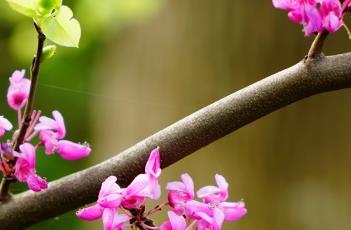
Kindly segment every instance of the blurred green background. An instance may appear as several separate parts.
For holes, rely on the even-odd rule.
[[[92,157],[76,162],[64,161],[56,156],[47,157],[43,153],[38,154],[38,172],[51,181],[104,160],[183,117],[235,91],[301,60],[307,51],[312,39],[304,37],[300,26],[289,22],[285,13],[274,9],[270,1],[214,0],[68,0],[63,2],[72,7],[76,17],[81,23],[83,33],[79,49],[59,48],[56,57],[42,65],[36,108],[40,108],[48,116],[55,108],[63,113],[68,131],[68,139],[75,141],[88,141],[93,149]],[[350,180],[351,144],[351,110],[347,99],[351,96],[351,90],[343,90],[314,97],[298,102],[259,120],[218,141],[164,170],[161,179],[163,185],[172,180],[178,180],[180,173],[187,172],[193,176],[197,188],[214,182],[214,173],[225,175],[230,184],[230,200],[245,199],[249,212],[247,216],[238,222],[225,225],[225,229],[298,230],[351,229],[351,184]],[[0,1],[0,83],[3,100],[0,101],[1,113],[14,120],[15,113],[9,110],[5,101],[9,75],[16,69],[29,68],[36,44],[35,33],[30,19],[11,11],[5,1]],[[73,211],[49,221],[33,226],[31,230],[52,229],[102,229],[101,222],[84,222],[76,219]],[[345,52],[351,48],[346,32],[342,29],[329,37],[325,49],[326,54]],[[22,191],[23,186],[15,186],[13,192]]]

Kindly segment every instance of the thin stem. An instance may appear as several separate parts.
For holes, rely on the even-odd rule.
[[[35,93],[37,85],[37,82],[39,74],[41,59],[44,42],[46,38],[44,34],[41,31],[39,27],[35,24],[34,24],[38,34],[38,40],[37,51],[32,63],[30,76],[31,82],[30,90],[28,99],[28,103],[26,105],[22,122],[22,125],[17,139],[14,145],[14,149],[18,152],[19,146],[23,143],[25,136],[25,135],[30,124],[32,111],[35,97]]]
[[[190,230],[194,227],[197,222],[198,221],[193,221],[186,229],[186,230]]]
[[[13,179],[11,178],[3,177],[0,184],[0,203],[1,201],[5,201],[7,200],[11,197],[9,193],[8,194],[10,184]]]
[[[25,108],[24,113],[22,120],[22,124],[20,125],[20,129],[17,137],[13,145],[13,149],[17,151],[19,150],[19,146],[24,142],[26,133],[31,121],[31,117],[35,96],[35,92],[36,90],[40,67],[42,52],[44,44],[46,37],[41,31],[37,24],[33,23],[38,34],[38,39],[36,55],[33,59],[32,64],[30,71],[30,77],[31,81],[30,90],[29,94],[28,101]],[[10,197],[9,192],[10,183],[16,180],[12,179],[14,178],[3,177],[0,188],[0,199],[7,199]],[[17,159],[15,159],[12,164],[14,165]]]
[[[320,57],[324,43],[324,42],[327,37],[329,33],[329,32],[324,30],[324,31],[318,33],[318,34],[315,38],[305,59],[305,61],[312,60],[317,58]]]
[[[18,121],[18,129],[21,129],[22,113],[21,110],[19,110],[17,111]]]
[[[147,217],[157,212],[162,210],[163,207],[169,204],[168,202],[163,202],[165,203],[162,203],[154,207],[154,208],[147,212],[145,216]]]

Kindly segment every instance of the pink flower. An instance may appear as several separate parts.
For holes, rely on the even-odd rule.
[[[98,204],[93,205],[86,208],[81,209],[76,212],[76,216],[83,220],[91,221],[96,220],[102,217],[103,212],[105,208],[104,208]]]
[[[185,205],[185,215],[191,218],[198,220],[198,229],[220,229],[222,224],[224,220],[229,221],[234,221],[238,220],[242,217],[247,213],[244,202],[226,202],[228,195],[228,184],[224,177],[217,174],[215,177],[217,186],[206,186],[202,188],[197,192],[197,196],[203,199],[203,202],[199,202],[195,200],[187,201]]]
[[[32,145],[28,143],[25,143],[20,146],[20,153],[16,153],[14,154],[17,158],[16,164],[15,167],[15,173],[14,173],[17,179],[22,182],[26,182],[29,188],[32,190],[37,192],[47,188],[47,184],[46,180],[40,177],[36,174],[35,166],[36,162],[35,153],[35,149]]]
[[[198,221],[197,225],[197,228],[195,229],[202,230],[220,230],[224,221],[224,216],[222,212],[220,210],[216,209],[215,208],[213,216],[210,216],[205,213],[200,212],[199,215],[202,218]]]
[[[110,176],[103,182],[99,193],[98,198],[97,204],[88,207],[77,211],[76,214],[80,219],[89,220],[95,220],[101,218],[103,214],[105,209],[116,208],[119,206],[122,200],[121,192],[121,188],[116,184],[117,178],[114,176]]]
[[[243,201],[237,202],[225,202],[228,198],[228,189],[229,185],[223,176],[216,174],[215,179],[218,186],[206,186],[202,188],[197,192],[197,197],[202,198],[204,203],[209,205],[209,207],[213,208],[217,208],[223,211],[225,220],[230,221],[235,221],[239,219],[247,213],[244,202]]]
[[[19,110],[23,108],[23,106],[27,103],[28,95],[29,97],[30,85],[31,83],[29,79],[25,79],[24,77],[25,73],[25,70],[19,71],[16,70],[9,79],[10,81],[10,85],[8,89],[7,96],[7,100],[10,107],[15,110]]]
[[[105,208],[117,208],[121,203],[123,198],[121,194],[122,190],[117,183],[116,184],[117,178],[114,176],[110,176],[103,182],[100,190],[97,202],[100,205]]]
[[[273,5],[275,8],[279,8],[285,10],[292,10],[297,8],[297,3],[298,5],[297,1],[291,0],[273,0]]]
[[[175,213],[171,211],[169,211],[168,214],[169,220],[165,222],[160,226],[160,230],[185,230],[186,228],[186,222],[183,216],[179,216]]]
[[[6,131],[7,131],[11,130],[13,126],[12,125],[9,120],[8,120],[2,116],[0,116],[0,137],[2,137]]]
[[[304,31],[306,36],[310,36],[312,33],[317,32],[321,32],[323,29],[322,22],[322,18],[317,8],[316,9],[316,4],[314,1],[313,4],[307,3],[301,4],[302,8],[300,9],[303,11],[302,14],[302,20],[300,24],[302,24],[304,27]]]
[[[342,7],[340,2],[339,1],[331,0],[321,0],[320,12],[322,16],[323,20],[323,27],[329,31],[330,32],[334,32],[338,30],[342,25]]]
[[[134,179],[128,187],[123,190],[123,195],[122,206],[125,208],[129,209],[138,208],[143,204],[144,204],[146,199],[146,194],[142,191],[144,190],[148,187],[149,183],[149,179],[147,175],[145,174],[139,174],[138,176],[134,178]]]
[[[131,218],[128,216],[123,214],[119,216],[115,208],[119,207],[122,200],[121,189],[116,183],[117,179],[115,176],[110,176],[103,182],[99,193],[98,198],[97,204],[91,206],[77,211],[76,215],[81,219],[90,221],[102,218],[104,226],[104,230],[120,230],[124,229],[124,224]]]
[[[143,204],[147,197],[155,200],[159,199],[161,192],[160,186],[158,181],[158,177],[159,177],[161,173],[160,162],[160,157],[159,148],[156,148],[151,152],[145,167],[145,174],[139,174],[123,192],[124,197],[122,202],[122,206],[126,208],[136,208]]]
[[[173,211],[179,215],[183,215],[185,208],[186,201],[187,202],[194,199],[194,184],[192,178],[187,174],[182,174],[181,177],[182,182],[178,181],[168,183],[166,187],[167,190],[169,190],[168,197],[169,204],[171,205]]]
[[[36,125],[35,130],[37,131],[41,131],[48,130],[52,131],[56,134],[56,138],[58,139],[62,139],[64,138],[66,134],[66,130],[63,117],[62,117],[61,113],[57,111],[54,111],[52,112],[54,119],[49,118],[45,116],[40,117],[39,119],[39,123]]]
[[[39,122],[34,129],[39,132],[39,138],[41,142],[45,148],[45,153],[49,155],[55,152],[57,152],[63,159],[68,160],[77,160],[86,157],[90,155],[91,149],[87,144],[79,144],[66,140],[60,140],[66,136],[66,130],[63,117],[58,111],[53,111],[53,115],[54,119],[43,116],[39,118]]]
[[[154,200],[158,200],[160,198],[161,194],[161,190],[160,185],[158,181],[158,177],[161,175],[160,160],[160,156],[159,147],[155,148],[151,152],[145,167],[145,172],[149,179],[149,184],[147,188],[145,190],[145,196],[146,196]]]
[[[45,148],[45,152],[47,155],[51,155],[52,154],[56,151],[58,143],[57,136],[53,131],[47,130],[41,130],[39,134],[39,138],[41,142],[44,146]]]
[[[288,15],[289,19],[304,26],[304,31],[306,36],[308,36],[315,32],[320,32],[324,30],[331,32],[335,32],[341,27],[342,23],[342,8],[341,4],[339,0],[272,0],[274,7],[282,9],[288,11]]]
[[[216,179],[217,186],[206,186],[198,190],[197,195],[199,198],[203,198],[204,202],[207,203],[216,202],[220,202],[225,201],[228,197],[228,190],[229,186],[227,182],[224,177],[218,174],[215,175],[215,181]]]
[[[76,160],[89,156],[91,151],[90,147],[86,144],[79,144],[66,140],[60,140],[59,142],[58,140],[56,152],[64,159],[69,160]]]
[[[121,230],[125,229],[125,223],[131,219],[132,218],[127,215],[123,214],[118,214],[116,210],[117,209],[110,209],[110,208],[104,210],[102,218],[104,226],[104,230]]]

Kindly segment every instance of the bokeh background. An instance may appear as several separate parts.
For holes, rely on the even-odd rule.
[[[301,60],[307,52],[311,39],[304,37],[300,26],[289,22],[285,13],[274,9],[270,1],[215,0],[65,0],[64,3],[72,7],[76,17],[81,23],[83,33],[79,49],[59,48],[56,57],[42,65],[36,104],[48,116],[55,108],[63,113],[68,131],[68,138],[74,141],[88,141],[93,149],[92,157],[76,162],[67,162],[56,156],[48,157],[38,152],[38,172],[52,180],[87,167],[113,156],[128,147],[185,116],[235,91]],[[214,173],[225,175],[230,184],[230,199],[234,201],[243,198],[246,202],[249,212],[241,221],[224,225],[226,229],[259,230],[290,229],[308,230],[351,229],[351,184],[350,180],[351,146],[351,127],[350,90],[343,90],[313,97],[296,103],[271,114],[206,147],[163,171],[161,183],[178,179],[181,173],[188,172],[193,176],[197,188],[214,182]],[[7,108],[5,101],[8,78],[14,69],[29,69],[36,43],[35,34],[31,20],[10,10],[4,1],[0,1],[0,61],[1,113],[15,120],[15,113]],[[50,229],[103,229],[100,221],[89,223],[78,220],[73,211],[29,228],[33,230]],[[351,43],[342,29],[328,38],[325,50],[326,55],[350,51]],[[23,191],[23,186],[18,185],[12,188],[14,192]]]

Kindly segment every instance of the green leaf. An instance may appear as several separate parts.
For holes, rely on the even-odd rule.
[[[20,13],[26,16],[34,18],[36,16],[37,0],[7,0],[11,8]]]
[[[47,17],[45,17],[39,20],[40,27],[44,35],[53,42],[57,44],[62,46],[73,47],[78,47],[79,42],[81,34],[81,30],[79,22],[73,18],[73,13],[70,8],[66,6],[62,6],[57,14]]]

